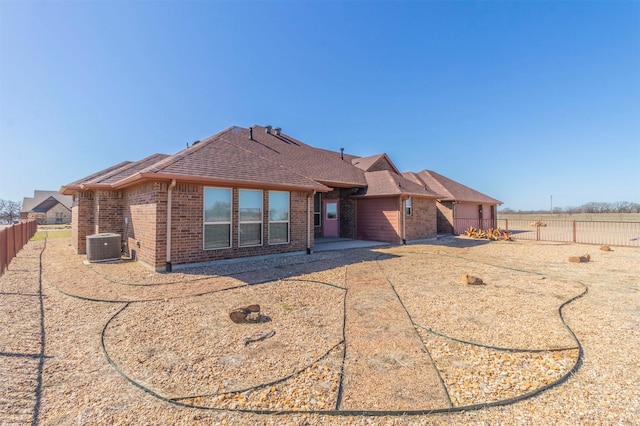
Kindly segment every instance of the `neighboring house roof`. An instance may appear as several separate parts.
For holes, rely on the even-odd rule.
[[[422,185],[417,184],[402,176],[394,173],[388,170],[380,170],[382,171],[366,172],[365,176],[368,186],[358,190],[353,197],[370,197],[393,196],[405,195],[417,197],[430,198],[437,198],[440,196],[427,189]]]
[[[59,204],[61,204],[57,199],[52,196],[51,196],[37,206],[31,209],[31,212],[40,213],[45,213],[49,211],[49,210]]]
[[[471,188],[430,170],[424,170],[418,173],[408,172],[401,174],[405,177],[415,182],[420,182],[430,190],[441,195],[440,201],[450,201],[471,202],[489,204],[502,204],[502,202],[479,192]]]
[[[60,203],[67,208],[71,209],[73,202],[73,197],[68,195],[64,195],[57,191],[34,190],[34,197],[25,197],[23,200],[21,212],[28,212],[32,211],[50,198],[53,197],[56,201]]]

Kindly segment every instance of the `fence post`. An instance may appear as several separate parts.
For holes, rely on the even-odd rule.
[[[577,240],[577,233],[576,220],[572,221],[572,226],[573,230],[572,235],[573,233],[573,242],[575,243]]]
[[[536,226],[536,241],[539,241],[540,239],[540,226]]]
[[[509,230],[508,219],[505,219],[505,230],[507,231]]]
[[[2,275],[8,263],[7,260],[8,256],[7,233],[6,229],[0,229],[0,275]]]

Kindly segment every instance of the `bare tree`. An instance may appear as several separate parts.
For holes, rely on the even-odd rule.
[[[21,203],[13,201],[0,199],[0,220],[6,221],[12,223],[18,220],[20,215],[21,207]]]

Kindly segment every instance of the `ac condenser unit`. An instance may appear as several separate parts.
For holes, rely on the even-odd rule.
[[[87,260],[90,262],[96,262],[120,259],[121,251],[121,235],[113,233],[103,233],[86,236],[86,250]]]

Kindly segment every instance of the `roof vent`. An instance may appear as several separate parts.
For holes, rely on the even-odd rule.
[[[197,140],[193,142],[192,145],[193,146],[194,146],[200,143],[201,141],[199,140]]]
[[[281,129],[280,127],[276,127],[275,129],[274,127],[274,134],[278,136],[281,134]]]
[[[344,160],[344,149],[342,146],[340,149],[341,155],[341,159]]]
[[[253,140],[253,127],[249,127],[249,130],[250,140]]]
[[[272,126],[270,125],[266,125],[265,128],[265,133],[270,134],[271,134]]]

